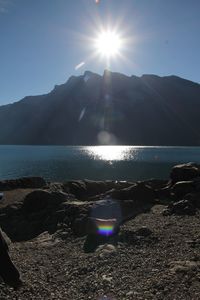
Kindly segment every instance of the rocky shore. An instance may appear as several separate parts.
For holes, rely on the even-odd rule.
[[[23,283],[22,287],[15,291],[0,280],[0,299],[93,299],[97,300],[146,299],[199,299],[200,289],[200,165],[192,163],[174,166],[167,180],[149,180],[141,182],[109,181],[97,181],[83,180],[60,183],[50,183],[39,177],[0,181],[0,190],[3,194],[0,204],[0,226],[10,239],[10,255],[20,272]],[[113,234],[106,236],[99,235],[96,226],[95,220],[115,220]]]

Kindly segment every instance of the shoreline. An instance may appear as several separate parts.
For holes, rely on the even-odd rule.
[[[148,180],[140,182],[93,181],[89,180],[72,181],[64,183],[47,183],[41,178],[27,178],[0,182],[0,191],[4,193],[4,197],[0,202],[0,225],[13,242],[10,246],[11,256],[20,271],[24,284],[17,292],[0,281],[0,299],[64,299],[186,299],[198,299],[200,291],[199,285],[200,275],[200,257],[199,253],[200,239],[199,231],[200,219],[200,165],[190,163],[174,167],[171,172],[169,180]],[[90,234],[87,224],[91,217],[108,219],[115,218],[119,220],[119,231],[114,238],[103,239],[96,235],[97,241],[94,248],[94,241],[89,240],[89,251],[85,248],[86,240]]]

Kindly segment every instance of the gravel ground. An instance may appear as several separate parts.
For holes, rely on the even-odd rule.
[[[125,224],[121,229],[118,246],[106,245],[99,247],[95,253],[83,253],[84,238],[74,238],[67,232],[60,231],[52,236],[45,233],[33,240],[26,242],[15,243],[10,246],[10,254],[21,273],[24,284],[19,290],[15,291],[0,281],[0,299],[38,299],[67,299],[81,300],[85,299],[100,300],[156,299],[185,300],[200,299],[200,216],[198,212],[195,216],[162,216],[163,205],[155,205],[149,213],[140,215]]]

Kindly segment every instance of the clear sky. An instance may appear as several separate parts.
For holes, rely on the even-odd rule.
[[[173,74],[200,83],[200,0],[95,0],[0,0],[0,105],[16,101],[28,95],[44,94],[53,89],[54,85],[64,83],[72,75],[79,75],[88,70],[101,74],[107,66],[107,59],[97,54],[94,45],[94,40],[102,30],[114,30],[120,37],[122,41],[120,55],[111,57],[109,69],[129,75],[155,74],[163,76]]]

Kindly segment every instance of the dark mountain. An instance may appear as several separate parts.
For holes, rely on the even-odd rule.
[[[107,144],[150,145],[200,145],[200,85],[196,83],[174,76],[161,77],[153,75],[144,75],[140,77],[133,76],[129,77],[122,74],[105,71],[102,77],[87,70],[82,76],[77,77],[73,76],[64,84],[56,86],[49,94],[38,96],[29,96],[18,102],[0,107],[0,144],[59,144],[78,145]]]

